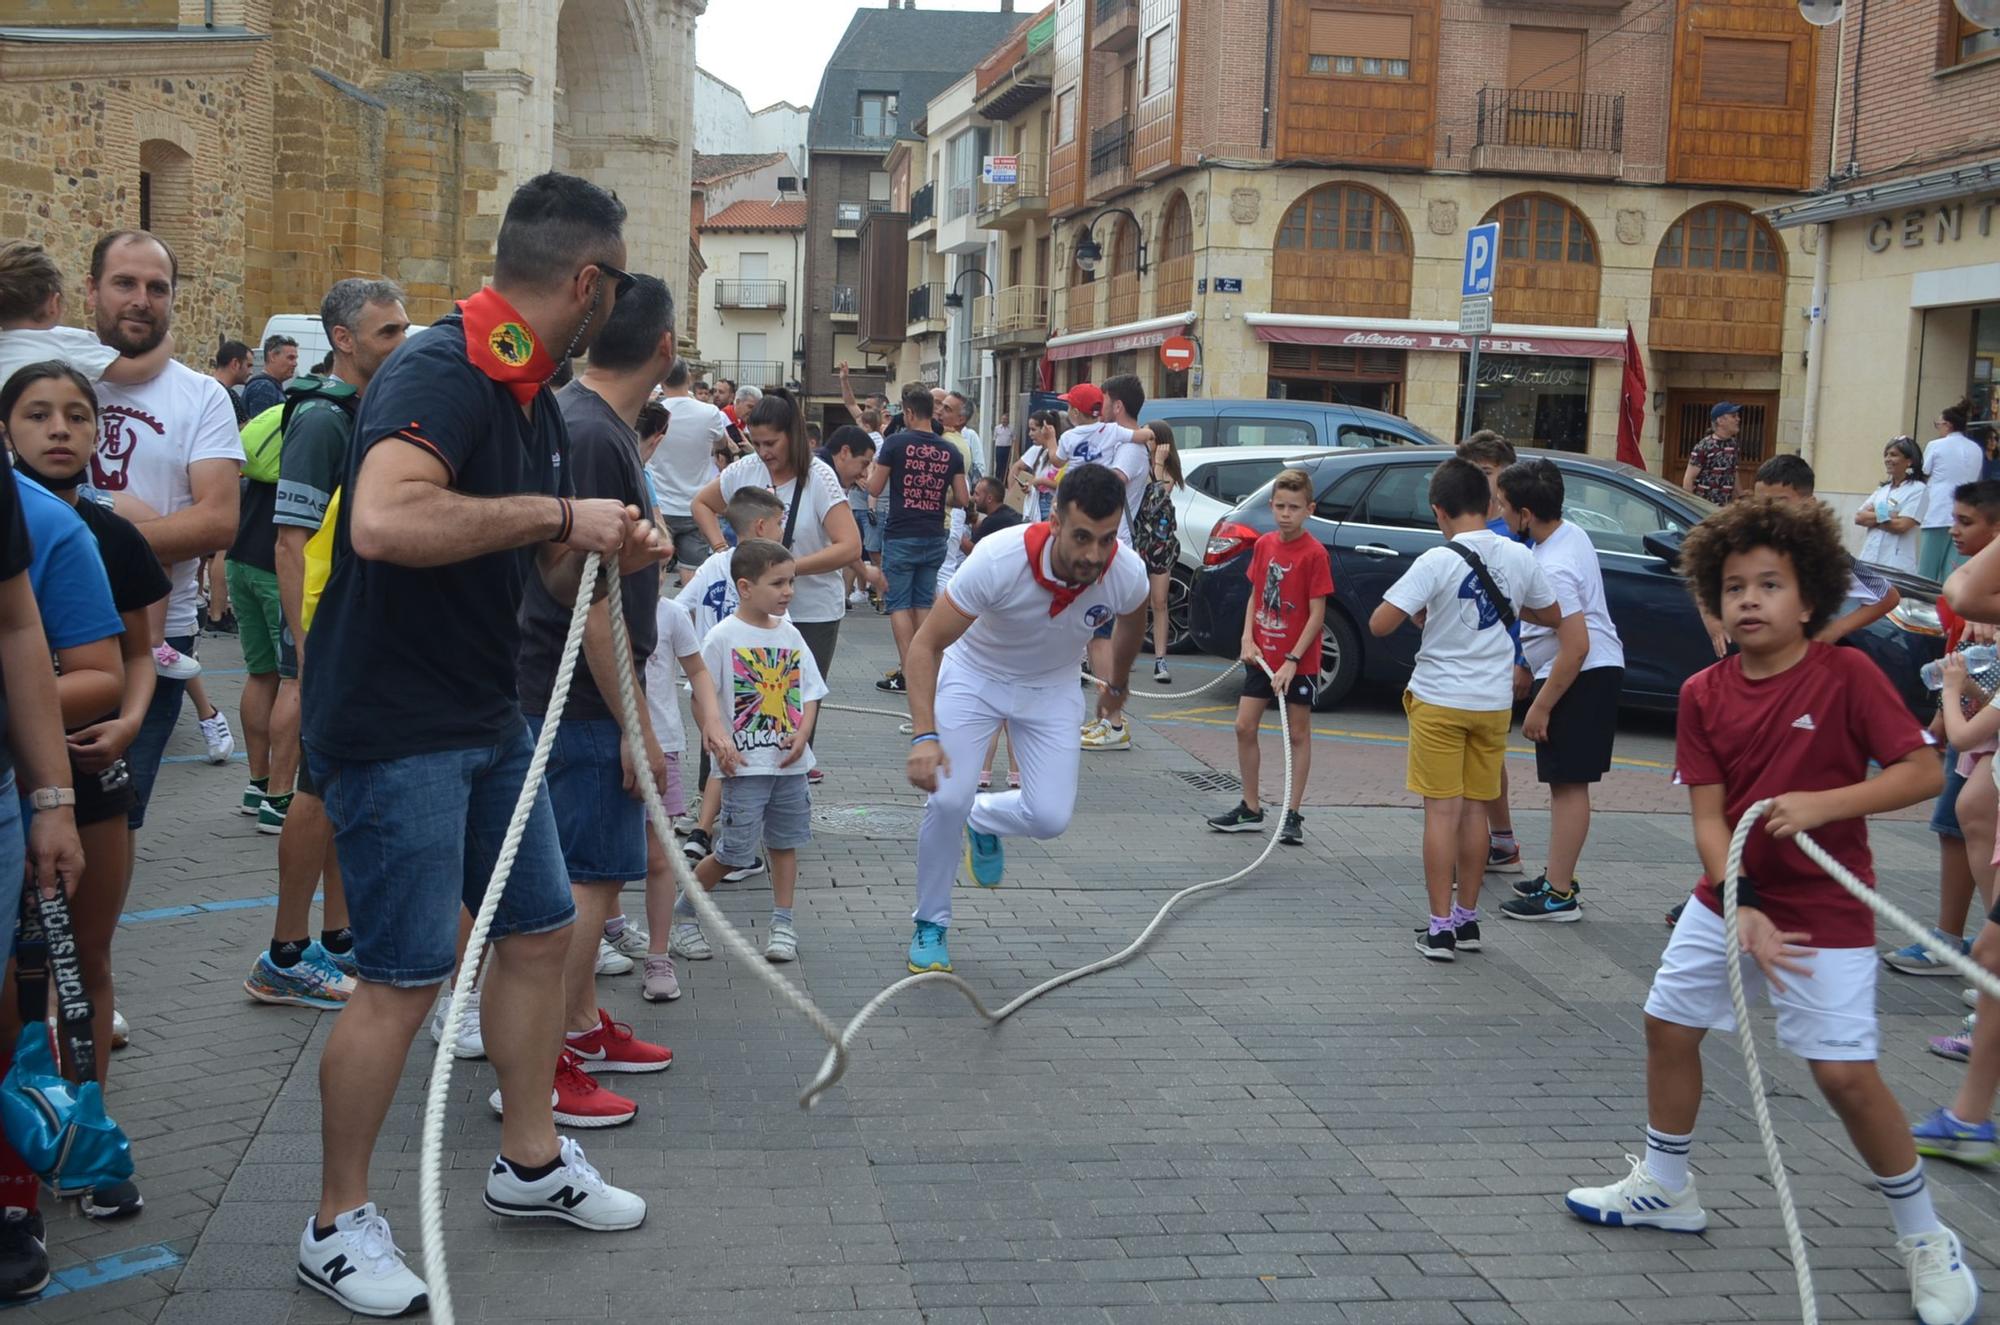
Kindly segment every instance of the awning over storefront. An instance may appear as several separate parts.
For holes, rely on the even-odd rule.
[[[1259,339],[1267,342],[1469,354],[1472,340],[1458,332],[1454,323],[1438,320],[1364,318],[1252,312],[1243,316]],[[1481,353],[1623,360],[1625,356],[1625,330],[1501,323],[1481,339]]]
[[[1188,312],[1053,337],[1046,342],[1044,357],[1050,361],[1068,360],[1156,347],[1194,322],[1196,314]]]

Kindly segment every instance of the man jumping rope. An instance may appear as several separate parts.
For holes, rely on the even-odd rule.
[[[912,973],[952,970],[947,945],[951,892],[962,857],[975,884],[997,887],[1003,874],[1002,835],[1049,839],[1065,831],[1076,799],[1083,697],[1077,683],[1078,661],[1095,630],[1116,619],[1111,672],[1097,702],[1100,715],[1122,709],[1130,670],[1146,624],[1147,575],[1143,561],[1117,538],[1125,509],[1125,484],[1116,472],[1101,464],[1078,464],[1063,475],[1050,521],[1007,528],[979,540],[911,642],[903,661],[913,736],[906,770],[913,785],[930,793],[918,840],[918,903],[907,965]],[[1023,781],[1021,790],[975,795],[988,741],[1004,721]]]

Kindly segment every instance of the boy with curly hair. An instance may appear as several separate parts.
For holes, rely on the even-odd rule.
[[[1702,607],[1721,622],[1741,651],[1687,680],[1680,695],[1676,782],[1688,787],[1702,878],[1667,947],[1646,1002],[1648,1117],[1645,1154],[1617,1184],[1570,1190],[1568,1209],[1592,1223],[1696,1232],[1708,1226],[1688,1165],[1703,1083],[1700,1046],[1708,1030],[1732,1031],[1720,890],[1733,826],[1754,801],[1776,799],[1746,845],[1739,896],[1740,942],[1767,982],[1780,1044],[1804,1059],[1888,1203],[1916,1314],[1930,1325],[1971,1320],[1979,1288],[1961,1253],[1959,1239],[1938,1221],[1901,1107],[1878,1072],[1873,913],[1803,855],[1792,838],[1805,831],[1860,880],[1874,883],[1864,816],[1914,805],[1937,793],[1942,777],[1928,738],[1875,665],[1861,652],[1819,644],[1811,638],[1838,610],[1847,592],[1850,562],[1830,513],[1822,506],[1749,498],[1723,509],[1688,534],[1680,567]]]

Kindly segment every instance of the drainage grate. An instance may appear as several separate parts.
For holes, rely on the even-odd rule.
[[[1239,791],[1243,788],[1239,778],[1236,774],[1219,771],[1190,772],[1177,770],[1172,775],[1198,790],[1209,792]]]
[[[913,840],[921,822],[923,811],[921,807],[898,805],[833,805],[813,807],[810,818],[815,831],[837,836],[877,839]]]

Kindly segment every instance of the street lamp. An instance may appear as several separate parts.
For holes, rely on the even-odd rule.
[[[959,273],[944,299],[945,308],[956,311],[964,307],[964,299],[957,289],[967,276],[978,276],[986,281],[989,293],[997,293],[997,287],[991,277],[980,268],[969,267]]]
[[[1095,224],[1106,216],[1119,215],[1129,219],[1138,235],[1136,274],[1143,277],[1147,272],[1147,249],[1143,237],[1143,228],[1135,214],[1125,208],[1117,207],[1104,209],[1091,218],[1084,227],[1085,233],[1076,245],[1075,257],[1079,269],[1086,273],[1094,273],[1103,258],[1103,251],[1093,234]]]

